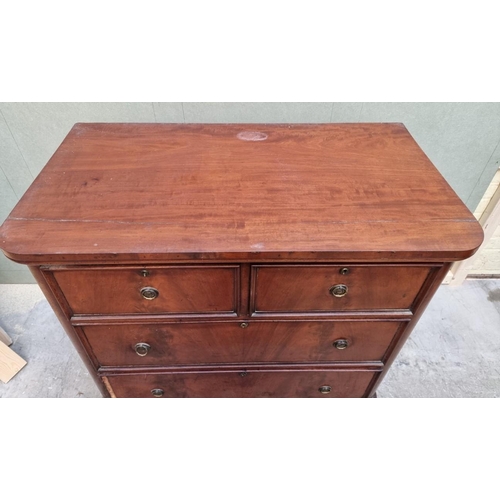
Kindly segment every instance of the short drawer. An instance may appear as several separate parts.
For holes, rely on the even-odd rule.
[[[175,266],[169,267],[125,268],[115,269],[111,268],[71,269],[54,270],[53,275],[61,289],[74,314],[150,314],[159,313],[182,314],[230,314],[236,312],[238,288],[238,266],[215,266]]]
[[[101,366],[172,365],[277,362],[381,361],[401,323],[397,322],[365,321],[335,322],[331,321],[285,322],[250,321],[238,323],[223,323],[213,322],[186,324],[136,324],[85,326],[84,332]]]
[[[332,266],[301,265],[297,266],[253,266],[253,292],[252,309],[253,313],[278,312],[301,312],[310,313],[319,312],[387,309],[406,310],[410,309],[425,280],[433,268],[424,266]]]
[[[334,397],[340,398],[349,397],[362,397],[366,395],[368,387],[377,372],[369,371],[300,370],[290,371],[264,371],[241,368],[232,371],[156,374],[136,374],[112,376],[108,378],[108,382],[116,397],[136,398],[143,397],[197,398],[255,398]]]

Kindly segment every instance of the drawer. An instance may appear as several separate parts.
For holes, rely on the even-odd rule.
[[[385,321],[327,322],[314,321],[302,322],[277,322],[251,321],[247,323],[222,323],[212,322],[185,324],[137,324],[86,326],[84,332],[101,366],[166,365],[279,362],[381,361],[401,323]]]
[[[157,374],[139,374],[121,375],[108,377],[108,381],[116,397],[166,397],[175,398],[194,397],[205,398],[212,397],[225,398],[268,397],[273,398],[312,397],[363,397],[366,393],[369,385],[377,372],[369,371],[300,370],[290,371],[264,371],[241,368],[230,371]],[[151,392],[155,390],[156,396]]]
[[[147,314],[156,313],[187,314],[191,313],[204,314],[234,314],[236,310],[238,288],[238,266],[215,266],[174,266],[169,267],[128,268],[112,269],[114,268],[72,269],[53,270],[53,275],[70,306],[74,314]]]
[[[253,288],[252,311],[257,313],[274,312],[325,312],[384,309],[406,310],[411,308],[418,293],[432,268],[424,266],[324,266],[266,266],[253,266]]]

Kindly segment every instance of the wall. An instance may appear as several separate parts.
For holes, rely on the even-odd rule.
[[[475,209],[500,163],[500,103],[479,103],[0,103],[0,224],[6,218],[16,203],[43,167],[75,122],[269,122],[296,122],[403,122],[432,161],[471,210]],[[0,259],[0,283],[30,283],[34,281],[27,269],[8,260],[1,254]]]

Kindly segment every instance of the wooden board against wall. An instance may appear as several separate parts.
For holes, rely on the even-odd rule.
[[[481,224],[483,228],[485,237],[483,244],[474,256],[453,266],[445,279],[443,283],[453,285],[459,285],[468,277],[500,277],[500,168],[499,168],[477,208],[474,214]]]
[[[469,275],[480,276],[500,276],[500,223],[497,223],[492,236],[485,246],[479,251],[477,256],[469,270]],[[474,214],[478,220],[487,208],[489,202],[494,196],[496,191],[500,189],[500,169],[499,169]]]

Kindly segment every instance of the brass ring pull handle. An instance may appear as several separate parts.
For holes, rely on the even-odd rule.
[[[146,356],[149,352],[151,348],[150,344],[144,343],[137,343],[134,348],[136,354],[142,357]]]
[[[152,300],[156,299],[159,295],[159,291],[156,289],[152,287],[145,287],[140,290],[140,292],[142,297],[147,300]]]
[[[323,394],[327,394],[331,392],[331,386],[322,386],[319,388],[319,392]]]
[[[240,322],[240,327],[243,329],[247,328],[249,326],[248,322],[242,322],[241,324]]]
[[[336,284],[338,285],[333,285],[329,290],[330,293],[335,297],[342,297],[346,295],[348,291],[348,289],[347,285],[343,284]]]
[[[348,341],[345,339],[338,339],[333,342],[333,346],[337,349],[341,350],[346,349],[349,345]]]
[[[151,392],[153,396],[158,398],[163,396],[164,394],[164,390],[160,389],[156,388],[158,389],[152,389]]]

